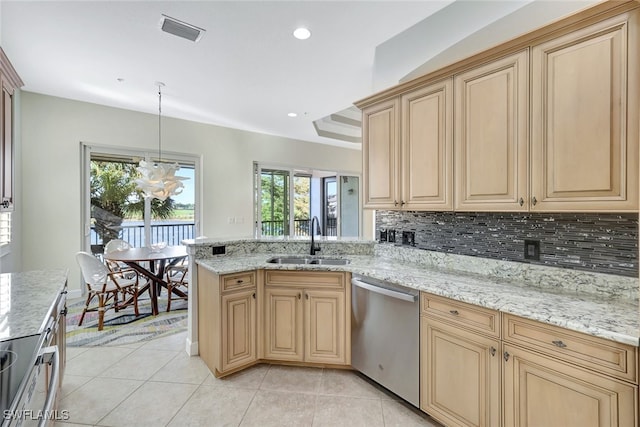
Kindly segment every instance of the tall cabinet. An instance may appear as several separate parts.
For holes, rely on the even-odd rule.
[[[12,211],[14,206],[14,142],[13,137],[14,133],[13,124],[13,99],[15,90],[23,86],[23,83],[2,49],[0,47],[0,156],[0,212],[5,211]]]

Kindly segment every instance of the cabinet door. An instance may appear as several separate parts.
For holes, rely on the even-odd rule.
[[[222,346],[220,350],[222,351],[222,362],[221,371],[225,372],[257,361],[256,342],[256,291],[255,289],[246,291],[222,295],[222,317],[221,321],[222,331]]]
[[[500,397],[501,371],[500,346],[499,341],[423,316],[421,320],[421,409],[448,426],[500,426],[501,414]]]
[[[452,195],[453,175],[452,141],[452,117],[453,113],[452,80],[448,79],[404,95],[401,102],[402,108],[402,190],[401,206],[405,209],[451,210],[453,206]]]
[[[638,157],[638,67],[636,57],[639,48],[637,30],[627,24],[628,15],[622,15],[533,47],[532,54],[532,209],[538,211],[619,211],[638,210]]]
[[[390,208],[399,207],[398,186],[398,168],[399,164],[398,151],[398,100],[394,99],[366,108],[363,112],[363,145],[364,208]]]
[[[304,357],[303,350],[303,316],[302,289],[280,288],[265,287],[265,300],[266,306],[264,312],[265,358],[278,360],[303,361]]]
[[[504,374],[504,421],[506,426],[521,427],[545,426],[550,427],[620,427],[637,425],[636,404],[638,397],[638,390],[636,386],[569,365],[510,345],[505,345],[504,350],[505,365]]]
[[[305,361],[317,363],[346,364],[345,320],[346,316],[345,309],[345,295],[344,291],[309,290],[305,290]]]
[[[12,101],[13,89],[2,75],[0,81],[1,90],[0,95],[0,191],[0,211],[12,211],[14,207],[14,199],[13,195],[14,187],[14,157],[13,136]]]
[[[455,158],[456,178],[455,209],[462,211],[526,211],[528,207],[528,90],[528,49],[521,52],[470,70],[455,76]]]

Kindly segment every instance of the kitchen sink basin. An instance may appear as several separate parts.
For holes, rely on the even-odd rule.
[[[350,260],[341,258],[325,258],[303,257],[274,257],[267,260],[268,263],[277,264],[300,264],[323,265],[345,265],[350,263]]]

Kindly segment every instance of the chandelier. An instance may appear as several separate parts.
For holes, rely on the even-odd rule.
[[[175,174],[181,167],[176,163],[163,163],[161,151],[161,103],[162,99],[161,88],[165,85],[157,81],[159,105],[158,114],[158,161],[153,163],[141,160],[137,169],[141,176],[141,178],[135,180],[138,189],[141,190],[145,198],[156,198],[163,201],[172,196],[180,194],[183,190],[184,185],[182,181],[190,178],[177,176]]]

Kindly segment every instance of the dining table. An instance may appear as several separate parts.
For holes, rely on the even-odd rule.
[[[139,247],[113,251],[104,255],[105,260],[122,262],[144,277],[148,279],[148,283],[138,292],[142,293],[149,289],[152,312],[153,316],[158,314],[158,297],[161,287],[167,288],[168,284],[164,277],[166,267],[175,265],[182,262],[187,256],[186,247],[178,245],[176,246],[167,246],[163,248]],[[180,297],[187,297],[184,292],[174,287],[171,291]]]

